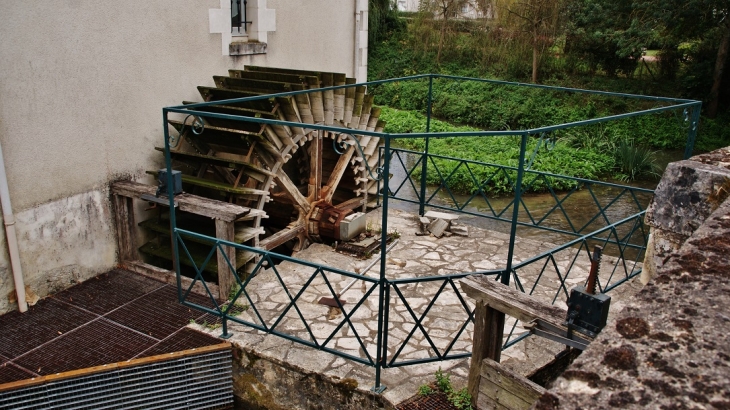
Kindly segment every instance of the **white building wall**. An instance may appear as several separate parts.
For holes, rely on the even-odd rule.
[[[343,72],[351,76],[358,74],[356,38],[363,39],[355,25],[357,0],[259,1],[255,4],[274,11],[275,31],[266,31],[267,53],[235,57],[222,54],[222,34],[212,34],[208,10],[220,8],[221,0],[130,0],[124,1],[56,0],[38,1],[0,0],[0,141],[4,152],[12,202],[16,214],[21,258],[26,284],[41,297],[113,267],[116,263],[116,243],[108,191],[109,181],[122,178],[146,179],[143,172],[161,167],[161,156],[153,147],[162,145],[162,108],[186,100],[201,101],[195,86],[213,84],[212,75],[225,75],[228,69],[243,68],[245,64]],[[14,291],[3,233],[0,237],[0,313],[14,308],[6,296]]]

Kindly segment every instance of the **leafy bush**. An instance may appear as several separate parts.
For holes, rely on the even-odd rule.
[[[463,410],[473,410],[471,403],[472,397],[465,388],[458,390],[454,390],[450,379],[450,375],[446,374],[439,368],[435,374],[435,384],[429,385],[423,385],[419,387],[419,394],[423,396],[429,395],[439,391],[445,394],[447,398],[456,409]]]
[[[441,158],[434,158],[427,166],[427,184],[440,185],[443,178],[447,178],[448,188],[454,192],[467,193],[477,192],[480,188],[486,193],[497,195],[513,193],[516,176],[516,170],[501,170],[497,166],[472,164],[468,166],[460,165],[460,161]],[[429,143],[429,153],[444,156],[512,167],[517,167],[519,163],[520,147],[520,137],[510,136],[490,136],[486,137],[431,137]],[[615,162],[609,151],[576,148],[563,141],[558,141],[549,152],[543,147],[536,155],[531,169],[555,174],[590,179],[594,179],[611,174]],[[397,110],[384,107],[380,117],[387,122],[385,131],[391,133],[423,133],[426,128],[426,117],[418,112]],[[550,176],[540,176],[534,173],[527,173],[524,180],[527,190],[531,192],[541,192],[551,189],[563,190],[572,189],[576,184],[575,180]],[[455,132],[476,131],[475,127],[457,126],[438,120],[431,120],[431,132]],[[397,139],[397,146],[421,152],[425,146],[425,140],[421,138]],[[528,160],[538,143],[537,138],[530,138],[526,154]],[[420,178],[422,172],[420,168],[414,172],[414,178]]]
[[[647,148],[633,145],[631,141],[621,141],[616,150],[616,167],[618,171],[618,179],[625,182],[633,181],[639,179],[659,179],[661,170],[657,163],[655,153]]]
[[[432,112],[435,117],[456,124],[465,124],[488,130],[520,129],[561,123],[655,107],[655,102],[596,96],[472,82],[437,80],[434,84]],[[515,54],[508,35],[496,28],[484,24],[482,28],[456,34],[456,45],[441,65],[435,63],[435,53],[411,45],[417,40],[411,26],[403,30],[395,31],[370,47],[368,66],[370,80],[393,78],[425,73],[438,73],[470,77],[500,78],[510,80],[526,80],[525,73],[516,73],[525,66]],[[649,81],[636,78],[589,75],[590,65],[574,55],[564,54],[559,57],[546,60],[551,77],[545,77],[543,84],[638,94],[661,95],[683,97],[707,86],[708,77],[682,72],[677,81]],[[615,122],[610,125],[609,135],[616,135],[615,144],[625,137],[633,139],[637,144],[655,149],[685,149],[687,129],[680,113],[670,113],[636,117]],[[387,83],[370,89],[376,95],[376,104],[426,113],[428,104],[428,80]],[[701,119],[696,145],[697,150],[706,151],[730,145],[730,113],[724,112],[716,120]]]

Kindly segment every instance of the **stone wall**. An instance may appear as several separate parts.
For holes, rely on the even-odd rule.
[[[253,349],[236,344],[234,348],[234,363],[233,367],[234,395],[238,408],[253,410],[289,410],[294,409],[335,410],[339,409],[358,410],[392,409],[391,405],[382,396],[368,391],[366,386],[360,386],[356,380],[351,378],[336,378],[306,369],[295,364],[257,353]],[[306,361],[306,352],[300,351],[300,359]],[[316,360],[317,355],[311,356]]]
[[[578,408],[730,408],[730,334],[726,331],[730,325],[730,205],[730,149],[726,148],[669,165],[658,187],[646,219],[653,231],[653,255],[648,256],[643,267],[653,263],[653,278],[644,277],[648,283],[636,296],[633,303],[617,314],[615,324],[606,328],[590,346],[550,388],[533,407],[539,409]]]

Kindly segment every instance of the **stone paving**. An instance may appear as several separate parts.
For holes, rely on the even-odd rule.
[[[470,227],[468,237],[454,236],[447,237],[417,236],[418,216],[392,209],[388,216],[388,231],[400,233],[399,243],[388,253],[385,276],[390,280],[421,278],[423,282],[397,282],[390,289],[387,346],[387,363],[401,363],[445,354],[454,355],[470,353],[474,326],[468,322],[468,313],[474,306],[471,300],[461,297],[458,281],[445,279],[445,275],[501,269],[506,264],[509,235]],[[366,361],[375,360],[378,329],[378,291],[376,283],[359,279],[341,298],[345,300],[343,311],[316,303],[323,297],[334,297],[329,286],[339,293],[352,279],[337,273],[287,261],[258,273],[245,288],[250,300],[242,295],[237,303],[248,307],[237,318],[253,323],[270,327],[277,322],[291,300],[298,295],[296,307],[289,308],[275,327],[279,331]],[[353,378],[361,388],[368,389],[375,384],[375,368],[361,364],[238,324],[230,323],[231,342],[253,349],[259,354],[335,378]],[[383,395],[394,405],[417,393],[418,386],[432,381],[434,372],[440,368],[451,375],[455,387],[465,386],[468,370],[469,358],[387,368],[382,371],[382,382],[387,388]],[[502,363],[525,375],[548,362],[563,346],[547,340],[531,337],[503,351]],[[561,290],[559,278],[551,262],[541,276],[542,262],[518,270],[520,282],[528,292],[539,278],[533,293],[538,299],[550,304],[558,293],[556,305],[563,306],[567,295]],[[330,246],[315,244],[293,256],[314,264],[355,272],[360,271],[379,255],[361,261],[336,252]],[[585,281],[590,265],[587,253],[583,252],[575,259],[576,249],[570,248],[553,255],[562,275],[569,265],[575,264],[565,281],[567,290]],[[554,244],[519,238],[516,244],[515,264],[554,248]],[[621,292],[612,292],[612,310],[617,310],[639,287],[632,281],[620,286]],[[381,222],[380,210],[368,214],[369,225],[378,227]],[[604,255],[602,271],[611,272],[616,259]],[[379,263],[365,274],[374,280],[379,274]],[[505,329],[505,339],[516,323],[508,317]],[[220,334],[220,329],[196,326],[212,334]],[[440,288],[441,293],[429,309],[429,306]],[[516,324],[515,335],[525,331]],[[417,319],[422,317],[421,326],[416,326]]]

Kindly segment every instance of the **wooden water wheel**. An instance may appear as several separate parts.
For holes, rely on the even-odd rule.
[[[305,94],[246,102],[224,103],[196,108],[200,111],[297,122],[297,126],[274,125],[251,122],[203,118],[204,127],[194,126],[195,118],[171,119],[168,123],[181,134],[171,152],[174,168],[182,171],[184,191],[240,205],[256,210],[235,224],[236,242],[271,250],[286,244],[291,249],[300,250],[311,241],[338,240],[335,225],[353,210],[364,209],[368,201],[368,196],[377,193],[376,168],[380,167],[378,147],[382,145],[380,138],[356,134],[357,130],[382,131],[384,124],[379,118],[380,108],[373,106],[373,99],[364,86],[351,87],[335,90],[315,91],[320,88],[356,83],[354,79],[346,78],[345,74],[248,66],[243,70],[229,70],[229,76],[214,76],[215,87],[197,87],[204,101],[209,102],[303,90],[315,90]],[[352,129],[349,134],[309,129],[308,124],[321,124]],[[254,255],[238,251],[236,267],[244,266]],[[358,141],[362,151],[357,148],[354,139]]]

